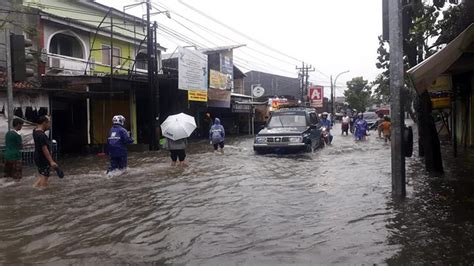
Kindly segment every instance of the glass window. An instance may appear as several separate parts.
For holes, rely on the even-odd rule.
[[[135,64],[137,69],[147,70],[147,55],[143,53],[140,53],[136,56],[136,60]]]
[[[59,34],[54,35],[51,41],[49,49],[50,53],[66,56],[78,58],[83,58],[83,54],[84,55],[82,46],[77,38],[66,34],[59,33]]]
[[[310,123],[313,125],[317,124],[319,121],[318,122],[318,117],[316,113],[310,113]]]
[[[110,59],[110,50],[111,50],[109,45],[102,45],[102,63],[106,65],[110,65],[111,60]],[[121,60],[120,55],[121,57],[121,52],[120,48],[116,47],[114,47],[113,50],[113,56],[112,63],[113,61],[113,66],[117,66],[121,64]]]
[[[293,127],[305,127],[306,125],[306,117],[305,115],[297,114],[279,114],[277,115],[273,115],[270,120],[268,124],[269,129],[270,128],[274,128]]]

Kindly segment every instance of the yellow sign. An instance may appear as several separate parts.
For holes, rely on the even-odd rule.
[[[189,90],[188,93],[188,101],[206,102],[208,101],[208,95],[207,91],[203,90]]]
[[[211,69],[209,75],[210,73],[210,85],[208,85],[212,88],[224,90],[226,89],[227,79],[227,75],[217,71]]]
[[[431,86],[429,90],[430,92],[445,91],[451,91],[452,89],[452,82],[451,75],[440,75],[436,80]]]

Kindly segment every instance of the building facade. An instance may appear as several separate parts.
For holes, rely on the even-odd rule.
[[[113,114],[123,114],[127,120],[126,127],[135,139],[136,143],[148,143],[151,129],[148,113],[156,107],[150,105],[150,88],[147,82],[148,57],[146,43],[146,23],[141,19],[92,1],[30,0],[23,0],[21,14],[28,23],[25,28],[34,28],[33,34],[29,34],[24,30],[19,30],[32,39],[32,50],[36,50],[37,90],[40,96],[47,98],[48,112],[53,119],[52,137],[57,141],[64,152],[79,152],[85,147],[105,145]],[[161,69],[161,54],[165,49],[155,42],[153,57],[157,58],[157,69]]]

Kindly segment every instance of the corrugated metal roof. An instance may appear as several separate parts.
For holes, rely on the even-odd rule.
[[[238,45],[220,46],[222,47],[206,48],[200,49],[198,50],[206,54],[215,53],[223,51],[228,51],[242,47],[246,46],[246,44],[238,44]]]

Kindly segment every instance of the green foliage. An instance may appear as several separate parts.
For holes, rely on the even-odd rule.
[[[347,89],[344,93],[347,102],[351,108],[361,112],[365,111],[369,105],[371,96],[371,89],[369,85],[368,86],[368,81],[363,79],[363,77],[356,77],[347,82]]]
[[[409,30],[404,36],[405,69],[413,67],[435,53],[440,45],[448,43],[450,41],[469,25],[474,22],[474,1],[465,1],[460,5],[455,4],[457,1],[449,0],[436,0],[432,1],[424,0],[416,0],[405,6],[404,11],[404,20],[405,30]],[[390,91],[389,87],[390,67],[388,43],[383,40],[379,36],[379,47],[377,51],[378,56],[377,58],[376,67],[381,70],[381,74],[371,83],[374,87],[374,95],[373,99],[376,103],[383,104],[390,102]],[[409,85],[409,81],[407,76],[406,81],[406,91],[404,91],[405,106],[410,107],[416,94]]]

